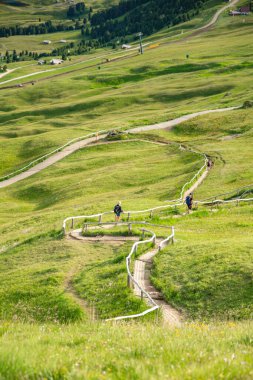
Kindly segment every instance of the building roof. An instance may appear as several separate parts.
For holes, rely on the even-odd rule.
[[[61,59],[52,59],[50,62],[50,63],[55,64],[59,64],[63,62],[63,60]]]

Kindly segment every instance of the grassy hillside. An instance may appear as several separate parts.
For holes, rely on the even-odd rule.
[[[2,327],[2,346],[0,358],[2,376],[7,379],[29,378],[78,379],[108,379],[112,380],[152,379],[159,377],[166,379],[205,379],[208,373],[210,379],[224,378],[229,379],[252,379],[252,323],[240,323],[236,327],[234,323],[217,325],[190,324],[183,329],[177,329],[173,330],[150,324],[133,323],[120,325],[94,324],[62,326],[52,325],[34,326],[23,324],[7,324]],[[24,349],[17,351],[17,343],[22,340]]]
[[[155,49],[147,49],[145,54],[125,61],[114,62],[92,68],[84,68],[101,60],[79,65],[80,71],[42,82],[30,87],[2,91],[0,118],[1,139],[0,144],[5,161],[1,163],[1,172],[6,173],[57,146],[74,137],[79,136],[91,131],[122,126],[128,127],[162,121],[193,111],[242,104],[244,100],[252,99],[252,86],[248,79],[252,72],[250,46],[251,42],[247,37],[250,31],[250,17],[244,24],[241,19],[224,16],[217,27],[202,36],[177,44],[165,45]],[[66,70],[64,66],[55,72],[40,74],[40,77],[51,76]],[[22,152],[30,145],[29,157],[24,157]],[[22,75],[22,69],[8,75],[17,76]],[[242,39],[247,40],[247,44],[241,44]],[[36,81],[36,75],[30,78]],[[26,68],[25,75],[30,71]],[[31,111],[31,101],[34,107]],[[185,58],[188,53],[190,58]]]
[[[1,191],[3,203],[0,216],[1,228],[0,246],[1,251],[0,262],[2,277],[0,289],[1,304],[0,313],[3,319],[12,319],[15,315],[19,320],[38,321],[58,321],[62,322],[79,320],[83,314],[78,306],[64,292],[68,276],[72,279],[83,267],[84,273],[91,273],[90,277],[81,275],[79,290],[83,293],[82,286],[92,285],[91,280],[99,266],[108,272],[108,281],[115,281],[115,274],[119,272],[119,289],[113,300],[122,305],[114,310],[113,316],[121,310],[126,311],[131,300],[133,312],[144,306],[130,298],[121,301],[121,290],[125,288],[126,280],[124,257],[129,250],[129,245],[118,250],[114,247],[105,247],[101,244],[90,245],[81,247],[73,242],[63,239],[60,230],[63,218],[71,214],[96,212],[100,209],[111,210],[117,200],[122,199],[125,209],[130,208],[148,207],[156,202],[162,204],[169,191],[174,195],[177,190],[177,181],[183,184],[202,164],[203,160],[194,154],[180,152],[176,146],[162,146],[145,142],[121,142],[106,146],[90,147],[75,154],[34,177]],[[102,304],[100,312],[102,316],[111,316]],[[95,303],[103,302],[106,293],[101,293]],[[111,291],[110,287],[104,290],[109,296]],[[75,270],[70,276],[71,269]],[[93,267],[87,268],[91,263]],[[100,281],[102,287],[103,277]],[[166,185],[170,182],[170,188]],[[8,218],[11,212],[12,218]]]
[[[153,281],[156,286],[161,289],[167,300],[178,308],[184,311],[187,318],[210,320],[228,320],[251,319],[253,314],[253,306],[252,258],[253,244],[250,232],[253,226],[252,206],[237,207],[233,205],[227,208],[215,210],[196,211],[191,215],[173,220],[176,230],[177,241],[173,249],[169,248],[156,257],[153,275]]]
[[[1,257],[3,278],[2,289],[4,300],[2,312],[9,310],[6,316],[12,317],[15,312],[13,305],[17,299],[25,299],[27,315],[33,314],[34,303],[46,296],[45,305],[40,308],[44,317],[48,315],[44,309],[51,309],[49,300],[57,299],[63,308],[65,296],[61,293],[64,282],[71,267],[77,267],[77,274],[86,262],[79,262],[87,248],[83,247],[79,253],[80,244],[71,243],[61,239],[60,226],[64,217],[71,215],[82,215],[111,210],[118,198],[123,201],[124,210],[137,210],[164,204],[164,200],[178,197],[183,184],[188,181],[203,164],[203,160],[198,155],[181,151],[174,145],[159,145],[147,142],[130,141],[90,147],[76,153],[33,177],[5,189],[1,190],[3,203],[1,211]],[[176,225],[178,243],[172,253],[170,248],[167,255],[161,255],[170,263],[170,255],[175,254],[182,266],[175,262],[175,268],[184,275],[182,282],[182,293],[174,295],[179,298],[177,306],[182,307],[191,317],[204,317],[201,307],[206,311],[205,304],[201,303],[201,291],[199,304],[189,302],[189,293],[185,302],[183,285],[191,284],[191,278],[187,280],[187,268],[190,276],[195,276],[191,266],[201,257],[200,268],[196,267],[197,273],[208,271],[208,275],[203,281],[208,284],[208,277],[212,282],[213,271],[209,272],[210,265],[205,266],[215,255],[215,250],[219,251],[221,265],[220,276],[216,276],[219,287],[213,286],[213,299],[208,298],[211,305],[209,315],[211,318],[217,303],[216,297],[220,297],[223,302],[227,285],[226,279],[234,265],[247,268],[251,261],[249,253],[252,242],[249,234],[252,227],[252,215],[250,206],[232,207],[226,211],[214,212],[198,211],[187,217],[172,218],[172,214],[166,212],[154,217],[154,221],[168,225]],[[241,315],[235,301],[229,306],[224,304],[225,309],[219,308],[220,318],[224,320],[231,307],[231,315],[235,318],[250,317],[252,286],[250,279],[247,288],[241,297],[243,305]],[[77,288],[83,296],[97,270],[99,275],[99,265],[84,269]],[[175,281],[166,275],[166,270],[171,270],[164,261],[158,269],[159,287],[163,288],[163,282],[169,298],[170,292],[167,281]],[[103,271],[108,267],[108,281],[115,279],[112,258],[103,254]],[[66,311],[59,310],[60,315],[56,318],[62,321],[74,318],[70,316],[73,305],[65,306]],[[213,194],[217,193],[217,189],[227,189],[219,177],[219,166],[215,164],[211,172],[219,178],[219,187],[213,188]],[[125,285],[124,262],[116,260],[116,265],[120,264],[120,283]],[[243,167],[244,175],[251,173],[250,159],[248,165]],[[42,281],[44,291],[37,293],[37,281]],[[239,277],[235,280],[235,287],[240,287],[244,277]],[[34,295],[27,297],[23,284],[27,284],[30,296],[34,286]],[[210,175],[203,184],[203,189],[213,182]],[[56,261],[61,262],[61,271],[55,271]],[[226,252],[229,243],[231,259],[227,260]],[[182,255],[189,256],[189,263],[181,259]],[[251,141],[247,138],[243,140],[245,146]],[[226,166],[227,173],[232,172],[231,166]],[[231,295],[238,296],[231,286]],[[96,261],[99,256],[95,255],[92,259]],[[201,286],[201,282],[196,282],[196,287]],[[205,298],[206,292],[204,287],[202,291]],[[191,252],[196,250],[196,258]],[[216,294],[215,290],[220,289],[220,293]],[[240,254],[236,252],[240,246]],[[8,218],[11,211],[12,219]],[[16,223],[13,227],[13,217]],[[40,314],[35,319],[41,319]],[[23,266],[28,269],[20,270]],[[22,289],[18,290],[21,282]],[[96,245],[90,249],[97,249]],[[27,267],[26,254],[29,265]],[[104,250],[101,244],[99,249]],[[192,287],[192,292],[197,291]],[[37,273],[41,273],[39,279]],[[237,310],[238,316],[233,309]]]
[[[0,379],[105,379],[120,380],[169,379],[204,380],[208,379],[249,380],[253,378],[252,269],[252,203],[215,208],[200,207],[185,215],[185,206],[157,213],[151,219],[149,213],[137,218],[175,227],[177,241],[155,257],[152,280],[168,301],[182,312],[186,322],[182,327],[173,329],[163,324],[159,315],[134,321],[112,324],[101,320],[121,314],[129,314],[145,310],[146,305],[126,287],[125,257],[129,253],[131,242],[118,245],[77,241],[63,236],[61,229],[63,219],[68,216],[110,211],[118,200],[122,201],[124,210],[137,210],[165,204],[167,199],[178,198],[183,184],[191,179],[203,164],[203,156],[178,149],[178,143],[211,156],[214,165],[204,182],[194,193],[194,199],[201,199],[238,188],[252,183],[253,107],[224,113],[206,115],[180,125],[169,131],[160,130],[139,134],[129,134],[126,140],[86,147],[34,176],[1,190],[0,237]],[[242,104],[245,100],[252,100],[252,41],[248,37],[251,30],[252,15],[245,20],[224,15],[216,27],[201,35],[175,43],[165,43],[145,49],[144,55],[102,65],[100,55],[109,54],[102,51],[73,61],[79,71],[70,72],[71,66],[58,69],[67,75],[51,78],[56,72],[39,73],[35,78],[46,79],[28,87],[0,90],[0,175],[7,173],[75,137],[102,129],[125,128],[168,120],[190,112]],[[0,80],[14,78],[20,84],[18,77],[40,69],[26,64]],[[168,236],[169,230],[153,227],[158,236]],[[204,21],[202,17],[186,25],[191,27]],[[159,36],[178,32],[176,28],[172,31],[161,30]],[[45,10],[58,6],[44,3]],[[117,50],[110,57],[120,55]],[[108,5],[98,1],[97,6]],[[97,66],[87,68],[92,62]]]
[[[58,2],[53,0],[23,0],[17,1],[9,0],[1,0],[1,5],[0,16],[1,26],[18,25],[22,25],[24,26],[39,22],[39,18],[42,21],[52,20],[53,21],[61,21],[66,20],[66,16],[69,5],[67,2],[61,1]],[[85,6],[93,8],[94,12],[108,7],[116,2],[116,0],[102,1],[104,0],[85,0]]]
[[[199,199],[207,198],[213,195],[228,192],[238,188],[252,183],[252,177],[253,173],[251,168],[252,156],[252,117],[253,111],[251,108],[243,110],[236,110],[226,114],[214,114],[207,116],[203,116],[177,126],[170,131],[157,131],[156,134],[168,140],[180,142],[206,153],[211,156],[214,163],[214,167],[207,179],[195,192],[195,197]],[[143,135],[145,136],[153,135],[153,131]]]

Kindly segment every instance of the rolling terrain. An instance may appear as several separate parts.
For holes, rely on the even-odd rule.
[[[252,201],[214,204],[213,199],[231,200],[252,198],[253,191],[252,146],[253,134],[252,41],[248,37],[252,29],[253,16],[231,18],[225,10],[213,25],[199,34],[195,29],[208,23],[224,3],[213,1],[198,16],[184,24],[162,30],[144,41],[144,55],[139,55],[137,49],[126,52],[104,48],[93,51],[91,55],[81,55],[50,72],[26,62],[11,64],[9,68],[18,68],[0,79],[0,176],[8,175],[75,138],[102,131],[121,130],[112,136],[104,134],[81,147],[29,177],[1,188],[0,237],[0,378],[7,379],[193,379],[251,379],[253,375],[252,314],[253,296],[252,262],[253,249],[252,230],[253,224]],[[149,306],[127,286],[126,258],[134,242],[142,238],[139,224],[134,225],[129,239],[118,240],[113,237],[129,237],[128,226],[101,227],[98,217],[77,219],[72,229],[81,229],[85,223],[94,223],[85,236],[92,239],[77,240],[68,234],[72,221],[68,223],[66,237],[61,228],[66,217],[107,213],[102,221],[113,223],[113,206],[119,199],[124,209],[122,220],[127,223],[130,209],[132,222],[148,221],[159,242],[169,236],[171,226],[175,226],[175,242],[157,253],[151,266],[150,280],[166,302],[178,311],[184,323],[179,327],[171,327],[164,323],[161,311],[131,321],[109,322],[104,320],[124,315],[143,313]],[[206,156],[212,163],[204,180],[195,188],[193,210],[188,214],[182,198],[182,187],[194,178],[206,162]],[[29,6],[15,11],[18,19],[28,22],[21,12],[30,17],[35,10],[57,18],[65,4],[27,2]],[[203,114],[179,123],[160,124],[188,114],[224,108],[230,110]],[[149,244],[139,249],[136,260],[154,248]],[[0,20],[11,11],[6,5],[1,9]],[[158,206],[164,207],[154,212],[133,213]],[[108,5],[97,0],[93,8],[101,9]],[[11,86],[24,83],[23,87],[6,88],[8,79]],[[8,43],[15,45],[18,40],[13,36]],[[197,202],[209,198],[205,205]],[[181,201],[177,207],[171,200]],[[134,259],[129,268],[134,271]]]

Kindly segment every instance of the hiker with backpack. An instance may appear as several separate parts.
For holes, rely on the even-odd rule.
[[[123,213],[122,207],[121,206],[121,202],[119,202],[115,205],[114,209],[115,219],[116,222],[119,222],[121,214],[122,213]]]
[[[188,210],[188,214],[191,209],[192,211],[193,200],[193,196],[191,192],[190,194],[186,196],[185,202],[187,206]]]

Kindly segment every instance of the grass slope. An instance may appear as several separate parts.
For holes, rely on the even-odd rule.
[[[87,214],[105,209],[111,210],[118,199],[123,199],[124,208],[138,209],[140,205],[144,208],[150,206],[156,202],[162,204],[167,191],[174,193],[178,183],[185,182],[202,164],[202,159],[194,154],[180,152],[175,146],[161,146],[146,142],[130,141],[90,147],[76,153],[34,177],[1,191],[2,197],[0,247],[1,251],[0,262],[2,280],[0,285],[1,303],[0,314],[3,319],[17,318],[21,320],[42,322],[47,321],[72,322],[85,317],[70,295],[66,293],[66,281],[72,268],[75,269],[72,277],[79,276],[76,286],[77,291],[83,296],[94,303],[102,317],[108,317],[127,310],[130,303],[132,312],[143,310],[143,304],[136,300],[126,288],[126,272],[124,259],[129,250],[129,246],[123,247],[119,251],[113,247],[100,244],[79,244],[61,238],[60,228],[63,218],[72,214]],[[113,304],[116,299],[120,306],[114,310]],[[114,281],[118,272],[117,293]],[[128,297],[120,298],[123,289]],[[113,303],[107,301],[114,294]],[[87,295],[87,287],[91,292]],[[171,186],[166,188],[168,181]],[[109,285],[105,286],[107,280]]]
[[[192,215],[174,220],[177,241],[172,250],[171,246],[155,258],[155,267],[152,274],[154,283],[163,293],[168,301],[178,308],[183,309],[188,318],[211,320],[226,320],[251,319],[253,314],[253,291],[252,264],[253,242],[251,236],[251,232],[253,225],[252,206],[245,206],[237,207],[233,205],[227,208],[213,211],[194,211]]]
[[[41,154],[46,153],[52,148],[60,145],[73,137],[83,135],[89,131],[119,127],[128,127],[167,120],[180,115],[198,110],[242,104],[244,100],[252,99],[252,86],[248,78],[252,75],[251,54],[251,41],[247,38],[251,29],[251,15],[243,24],[242,19],[224,16],[216,27],[205,34],[180,43],[161,46],[157,49],[147,49],[144,55],[124,61],[112,62],[104,66],[87,69],[29,87],[20,89],[6,90],[2,91],[0,118],[0,147],[5,158],[1,165],[1,173],[9,172]],[[22,152],[26,151],[29,146],[29,157],[25,157]],[[10,75],[21,75],[20,70]],[[241,43],[245,39],[247,44]],[[64,71],[66,67],[59,69]],[[186,59],[188,53],[190,58]]]
[[[20,324],[6,324],[1,326],[0,367],[0,374],[6,379],[42,378],[47,379],[101,379],[118,380],[123,379],[130,380],[162,378],[168,380],[184,379],[189,380],[203,380],[207,378],[213,379],[222,378],[230,380],[239,379],[251,380],[253,374],[252,369],[252,323],[209,325],[194,323],[182,329],[172,330],[152,324],[135,323],[118,325],[102,324],[94,324],[62,326],[44,324],[43,326]],[[17,350],[17,344],[20,340],[24,349]]]
[[[162,290],[169,301],[182,310],[189,319],[185,326],[173,330],[161,325],[159,320],[139,321],[114,325],[88,322],[89,311],[80,307],[78,296],[92,303],[101,316],[110,316],[109,310],[124,312],[131,306],[133,312],[145,308],[125,287],[124,258],[129,249],[128,244],[117,248],[111,245],[85,244],[62,238],[60,228],[64,216],[110,210],[118,199],[122,200],[124,209],[138,209],[161,204],[167,199],[177,197],[182,186],[202,164],[199,156],[178,150],[174,145],[163,146],[142,142],[131,141],[93,147],[78,152],[35,176],[1,191],[0,236],[0,302],[0,377],[7,379],[175,379],[252,379],[252,367],[252,205],[233,206],[212,212],[201,208],[184,217],[182,208],[155,215],[152,221],[176,227],[176,242],[156,258],[153,280]],[[224,16],[217,27],[191,40],[146,51],[143,57],[79,73],[72,74],[30,87],[2,92],[0,118],[1,173],[5,173],[75,136],[99,129],[152,123],[201,109],[237,104],[252,98],[252,86],[249,78],[252,73],[249,33],[251,18],[245,20]],[[212,171],[193,197],[203,197],[230,190],[250,182],[252,177],[252,109],[235,111],[231,114],[209,115],[184,124],[171,131],[153,131],[145,136],[153,140],[177,141],[211,155],[215,163]]]

